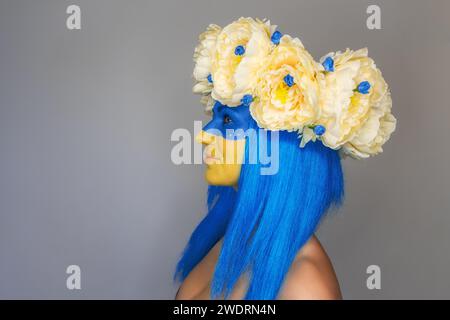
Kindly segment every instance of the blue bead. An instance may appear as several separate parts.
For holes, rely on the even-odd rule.
[[[318,136],[320,136],[324,134],[326,130],[324,126],[320,125],[316,125],[314,128],[314,133]]]
[[[247,94],[243,96],[241,100],[242,105],[247,106],[249,106],[253,100],[253,98],[251,94]]]
[[[290,87],[295,84],[294,79],[290,74],[287,74],[284,78],[284,83],[285,81],[286,85]]]
[[[359,92],[362,94],[368,94],[371,87],[370,83],[367,81],[363,81],[358,85],[357,90]]]
[[[245,49],[244,46],[240,45],[238,45],[235,49],[235,55],[243,55],[245,53]]]
[[[325,71],[329,72],[333,72],[334,70],[334,61],[331,57],[327,57],[323,62],[322,64],[325,70]]]
[[[273,44],[278,45],[280,42],[280,40],[282,37],[283,36],[281,32],[277,31],[276,31],[272,34],[271,39],[272,43],[275,43]]]
[[[210,73],[207,77],[208,82],[211,83],[213,82],[212,77],[212,76]]]

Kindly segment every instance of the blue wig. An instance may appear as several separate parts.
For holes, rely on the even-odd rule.
[[[314,233],[321,219],[331,206],[339,207],[344,195],[343,173],[338,152],[325,146],[319,141],[307,143],[303,149],[299,147],[299,139],[296,132],[279,131],[279,169],[275,175],[261,175],[262,163],[250,164],[246,161],[242,166],[237,191],[232,187],[210,186],[208,190],[208,213],[193,232],[175,270],[174,280],[184,280],[192,269],[199,263],[216,243],[223,237],[223,243],[213,276],[211,288],[211,299],[228,298],[235,284],[242,274],[246,273],[250,275],[249,286],[244,299],[258,300],[267,299],[276,299],[288,271],[298,252]],[[245,155],[249,156],[249,145],[247,136]],[[258,128],[252,118],[250,128]]]

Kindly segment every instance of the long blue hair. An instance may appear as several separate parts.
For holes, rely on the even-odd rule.
[[[227,299],[237,281],[241,275],[248,272],[250,279],[248,289],[244,298],[252,300],[276,299],[288,271],[297,253],[313,234],[325,213],[332,207],[338,207],[342,202],[344,191],[343,173],[338,152],[325,146],[319,141],[307,143],[303,149],[299,147],[299,138],[295,132],[279,131],[279,169],[275,175],[261,175],[262,163],[251,164],[246,161],[242,165],[237,191],[233,187],[209,186],[207,200],[207,214],[195,229],[186,246],[176,267],[173,281],[184,280],[190,272],[205,256],[216,243],[223,237],[222,247],[214,272],[211,288],[211,299],[221,298]],[[250,151],[247,137],[245,152],[247,159]],[[250,128],[258,129],[257,125],[252,118]]]

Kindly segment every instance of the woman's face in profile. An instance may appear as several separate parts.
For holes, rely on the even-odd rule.
[[[204,158],[206,165],[205,177],[209,185],[226,186],[237,186],[240,174],[242,162],[244,158],[245,144],[245,137],[244,133],[248,128],[251,117],[248,106],[228,107],[217,102],[212,110],[213,114],[211,120],[196,137],[197,142],[205,145]]]

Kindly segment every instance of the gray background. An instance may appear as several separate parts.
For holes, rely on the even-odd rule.
[[[206,1],[1,1],[0,9],[0,298],[129,298],[172,299],[177,288],[170,282],[176,261],[190,234],[204,214],[205,185],[201,165],[175,166],[170,159],[170,135],[175,128],[193,129],[193,120],[206,120],[198,97],[191,93],[192,54],[198,35],[210,23],[225,25],[241,16],[268,17],[283,32],[299,37],[316,59],[330,51],[367,46],[391,87],[398,127],[381,155],[364,161],[344,160],[347,200],[340,212],[327,218],[320,228],[319,236],[333,261],[345,298],[450,298],[450,256],[450,172],[449,167],[450,107],[449,103],[450,1],[352,1],[348,0]],[[82,30],[69,32],[66,27],[66,7],[70,4],[81,5]],[[66,267],[71,264],[80,265],[82,274],[82,290],[66,290]],[[382,30],[367,30],[366,9],[370,3],[381,6]],[[366,267],[372,264],[381,266],[381,290],[367,290],[366,285]]]

